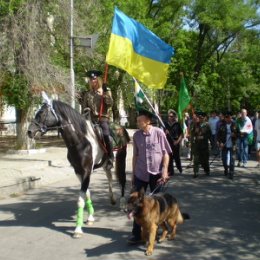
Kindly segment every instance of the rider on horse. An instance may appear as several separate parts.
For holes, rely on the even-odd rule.
[[[104,139],[108,157],[108,162],[107,167],[112,168],[113,166],[113,161],[114,157],[113,152],[113,148],[109,137],[110,133],[109,126],[109,115],[108,110],[112,107],[113,103],[112,95],[111,94],[111,90],[103,82],[102,77],[102,72],[97,70],[89,70],[86,75],[90,86],[90,90],[82,92],[80,99],[81,104],[83,113],[86,113],[89,109],[91,114],[91,118],[94,123],[99,123],[103,133]]]

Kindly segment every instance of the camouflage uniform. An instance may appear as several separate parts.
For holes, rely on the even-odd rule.
[[[86,108],[90,108],[91,116],[92,120],[96,123],[99,119],[99,116],[102,99],[103,99],[103,105],[102,114],[100,117],[100,121],[108,121],[109,117],[109,110],[112,106],[113,104],[113,100],[111,96],[108,91],[104,92],[103,96],[99,95],[96,91],[92,90],[87,91],[83,92],[82,97],[81,103],[83,112]]]
[[[102,130],[108,157],[107,165],[106,168],[110,170],[113,166],[113,161],[114,157],[112,144],[110,140],[109,117],[109,109],[113,106],[113,101],[110,90],[107,88],[106,84],[102,84],[99,77],[102,75],[102,71],[93,70],[89,70],[86,75],[90,81],[90,90],[85,92],[81,93],[80,102],[82,109],[83,113],[85,113],[87,108],[90,110],[91,117],[93,122],[99,124]]]
[[[194,121],[191,125],[190,135],[191,139],[191,146],[193,157],[193,162],[194,164],[193,169],[194,173],[194,177],[198,176],[199,167],[200,163],[201,165],[208,176],[210,172],[209,163],[209,141],[211,136],[211,132],[209,124],[206,122],[202,122],[194,123]]]

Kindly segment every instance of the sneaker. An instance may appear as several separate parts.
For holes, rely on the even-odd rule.
[[[241,163],[239,161],[237,164],[237,167],[241,167]]]
[[[140,238],[138,238],[134,236],[132,236],[127,240],[128,244],[133,245],[142,244],[145,242]]]
[[[242,167],[245,168],[247,167],[247,164],[245,163],[244,162]]]
[[[259,168],[260,167],[260,163],[259,162],[256,166],[256,168]]]

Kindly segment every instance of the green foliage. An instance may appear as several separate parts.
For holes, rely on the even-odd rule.
[[[7,15],[15,14],[16,12],[26,0],[1,0],[0,3],[0,17],[3,17]]]
[[[180,83],[180,72],[184,73],[188,90],[192,98],[193,106],[208,112],[213,109],[226,110],[229,105],[234,112],[244,106],[252,111],[259,105],[260,95],[260,70],[259,66],[260,50],[259,27],[252,27],[252,25],[259,25],[259,3],[255,1],[231,0],[214,0],[210,1],[200,0],[162,0],[158,1],[148,0],[133,1],[129,0],[122,1],[118,0],[102,0],[98,1],[92,0],[86,1],[74,0],[74,36],[84,36],[98,33],[99,37],[94,50],[87,50],[81,47],[74,47],[74,67],[77,90],[87,88],[84,79],[86,70],[93,68],[105,71],[105,57],[107,52],[112,25],[113,14],[115,5],[129,16],[143,24],[164,40],[175,48],[175,54],[170,65],[168,81],[164,90],[152,91],[146,90],[149,96],[159,103],[161,111],[166,111],[170,108],[177,108],[178,94]],[[0,51],[1,65],[0,69],[4,72],[4,77],[0,77],[1,91],[7,103],[20,108],[26,108],[29,104],[31,89],[35,81],[47,88],[63,85],[66,90],[69,80],[69,60],[70,8],[69,1],[55,0],[51,1],[5,0],[0,3],[0,19],[5,22],[0,26],[7,34],[1,34],[1,41],[5,51]],[[33,5],[39,4],[41,8],[35,28],[39,30],[33,40],[26,42],[26,38],[29,34],[29,27],[21,27],[20,31],[24,30],[24,37],[13,45],[5,39],[8,35],[10,22],[8,19],[10,15],[16,17],[24,9],[24,5],[29,3]],[[42,82],[43,75],[37,79],[37,75],[32,76],[21,66],[22,62],[19,66],[15,63],[20,59],[24,46],[28,46],[38,38],[48,60],[43,62],[46,71],[44,75],[50,79]],[[133,80],[128,74],[110,65],[108,77],[108,83],[113,93],[113,97],[117,100],[121,91],[128,110],[134,107],[133,90]],[[45,18],[49,15],[54,15],[53,30],[48,29]],[[63,82],[53,71],[53,67],[65,75]],[[56,40],[51,45],[49,40],[51,36]],[[119,77],[114,76],[117,69],[120,73]],[[18,74],[13,73],[14,67]],[[12,47],[18,48],[14,51]],[[28,57],[32,55],[28,52]]]
[[[6,83],[1,86],[1,91],[4,97],[4,100],[10,105],[14,105],[17,109],[26,110],[28,109],[32,102],[32,98],[29,91],[28,82],[26,78],[21,74],[17,75],[14,76],[10,74],[6,74],[5,77],[4,83]]]

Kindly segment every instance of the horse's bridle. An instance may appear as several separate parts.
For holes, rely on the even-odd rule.
[[[37,122],[37,120],[35,119],[31,121],[35,124],[35,125],[39,127],[40,132],[43,134],[47,132],[48,130],[61,128],[64,126],[60,126],[60,121],[56,113],[51,104],[46,104],[48,103],[44,104],[47,106],[47,112],[45,113],[45,117],[42,123]],[[51,112],[55,118],[57,123],[57,126],[53,127],[47,127],[46,123],[48,114],[50,113],[48,112]],[[41,108],[37,113],[41,111],[43,109]]]

